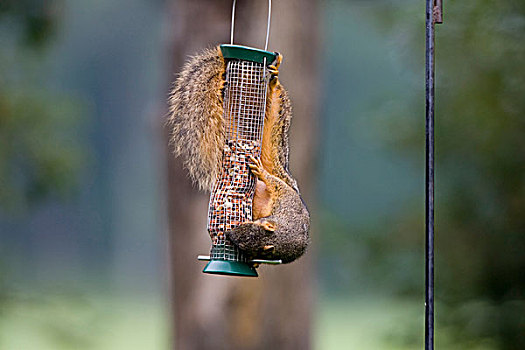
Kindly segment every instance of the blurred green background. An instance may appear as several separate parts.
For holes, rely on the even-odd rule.
[[[167,29],[166,0],[3,0],[0,4],[0,349],[168,349],[170,336],[167,270],[164,140],[160,131],[166,101]],[[378,1],[325,0],[320,3],[322,32],[321,93],[318,178],[316,275],[319,285],[314,337],[316,349],[421,349],[423,343],[424,215],[424,1]],[[445,2],[445,24],[437,27],[436,186],[436,347],[442,349],[525,349],[525,118],[525,3],[520,0]]]

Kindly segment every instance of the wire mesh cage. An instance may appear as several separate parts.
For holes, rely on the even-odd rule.
[[[208,231],[212,240],[212,246],[210,256],[210,262],[203,271],[207,273],[252,276],[258,276],[252,263],[224,236],[226,232],[245,222],[252,220],[252,202],[255,191],[256,179],[251,173],[248,164],[251,155],[257,159],[261,154],[261,146],[266,106],[267,92],[270,75],[266,67],[267,62],[272,63],[276,57],[276,53],[235,45],[222,45],[221,50],[227,63],[225,92],[224,96],[225,144],[223,151],[222,166],[210,198],[208,216]]]

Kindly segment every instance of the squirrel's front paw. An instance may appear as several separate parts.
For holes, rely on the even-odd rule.
[[[263,167],[261,160],[256,158],[250,155],[249,160],[250,158],[250,163],[248,163],[248,165],[251,170],[251,171],[259,180],[264,181],[266,180],[267,173],[266,171]]]

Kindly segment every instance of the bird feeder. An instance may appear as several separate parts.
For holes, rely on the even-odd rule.
[[[280,261],[256,260],[249,260],[226,238],[225,233],[246,222],[252,220],[252,203],[255,190],[256,180],[247,164],[251,156],[259,159],[261,152],[262,136],[266,109],[268,85],[270,76],[267,66],[276,60],[277,53],[267,51],[271,9],[271,0],[269,4],[268,21],[265,50],[232,44],[235,12],[235,0],[232,13],[231,44],[220,46],[226,65],[226,81],[223,104],[225,127],[225,145],[223,150],[222,165],[210,197],[207,229],[212,241],[210,256],[199,256],[199,260],[210,260],[202,272],[212,274],[258,277],[254,265],[261,263],[280,263]]]

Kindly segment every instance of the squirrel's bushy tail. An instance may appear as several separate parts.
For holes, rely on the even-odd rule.
[[[217,176],[220,166],[224,143],[223,99],[222,95],[225,81],[225,61],[218,47],[211,49],[207,49],[190,59],[184,66],[174,85],[169,97],[169,110],[168,125],[171,131],[170,142],[174,148],[176,155],[182,157],[192,179],[200,189],[211,190]]]

